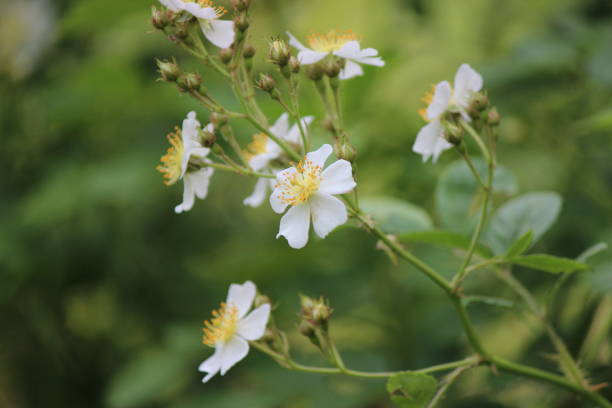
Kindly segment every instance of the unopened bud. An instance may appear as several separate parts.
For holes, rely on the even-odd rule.
[[[357,155],[356,149],[348,142],[342,143],[336,143],[334,146],[335,153],[338,158],[346,160],[352,162],[356,159]]]
[[[293,56],[290,56],[288,64],[290,69],[292,73],[297,74],[299,73],[301,66],[301,65],[297,57]]]
[[[309,322],[304,320],[300,323],[299,328],[300,333],[306,337],[312,340],[314,338],[316,339],[315,327],[310,323]]]
[[[329,306],[326,300],[322,297],[316,300],[302,295],[301,298],[302,314],[303,320],[308,322],[317,327],[321,327],[325,329],[327,326],[328,321],[332,313],[332,309]]]
[[[226,49],[220,49],[218,54],[220,60],[223,64],[227,64],[232,60],[233,54],[232,50],[228,48],[224,48]]]
[[[261,73],[260,76],[259,80],[257,82],[257,87],[266,92],[270,93],[275,89],[276,85],[276,81],[268,74]]]
[[[445,135],[448,142],[454,145],[458,145],[462,142],[465,131],[462,127],[446,122],[444,126],[446,130]]]
[[[325,65],[325,73],[328,77],[332,78],[336,78],[339,74],[342,68],[340,63],[336,60],[329,60]]]
[[[243,11],[248,9],[250,5],[251,1],[252,0],[232,0],[231,3],[232,7],[237,11]]]
[[[215,112],[212,112],[209,118],[215,129],[219,129],[228,123],[228,119],[227,115]]]
[[[234,23],[237,30],[241,32],[244,32],[249,28],[250,24],[246,15],[242,14],[241,14],[234,18]]]
[[[152,7],[152,15],[151,20],[152,24],[156,29],[163,30],[170,22],[170,17],[168,12],[164,10],[160,10],[155,7]]]
[[[501,117],[499,113],[495,107],[491,108],[493,109],[490,109],[487,115],[487,121],[489,125],[494,126],[498,126],[501,120]]]
[[[482,93],[477,93],[473,95],[471,106],[472,110],[479,112],[484,110],[488,107],[489,101],[488,96]]]
[[[271,62],[282,67],[287,65],[291,56],[291,52],[289,46],[284,40],[280,39],[274,39],[269,45],[268,58]]]
[[[188,26],[189,22],[187,21],[182,21],[180,22],[176,22],[174,25],[174,29],[172,33],[175,38],[179,40],[183,40],[187,38],[189,35],[188,29],[190,28]]]
[[[308,78],[314,81],[319,81],[323,76],[324,72],[322,67],[321,64],[317,63],[309,66],[306,72]]]
[[[159,74],[160,72],[161,77],[164,81],[171,82],[175,82],[178,78],[180,76],[181,72],[180,68],[174,59],[172,61],[162,60],[157,59],[156,61]]]
[[[216,141],[216,135],[213,129],[212,133],[211,131],[205,130],[201,132],[200,137],[200,141],[203,146],[209,148],[215,145]]]
[[[200,75],[196,73],[184,73],[178,77],[177,83],[179,87],[182,91],[200,90],[201,84],[202,83]]]
[[[254,46],[250,45],[247,45],[244,47],[243,56],[247,59],[253,58],[256,53],[256,49]]]

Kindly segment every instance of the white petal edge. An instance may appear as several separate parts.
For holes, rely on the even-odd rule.
[[[462,107],[467,108],[473,93],[478,92],[482,89],[483,81],[482,76],[478,73],[468,64],[462,64],[459,68],[455,76],[454,83],[454,95],[456,103]]]
[[[263,304],[254,310],[238,323],[237,334],[246,340],[251,341],[260,339],[264,334],[269,318],[271,309],[270,304]]]
[[[353,78],[359,76],[363,75],[363,70],[359,64],[351,60],[346,60],[345,66],[342,70],[339,75],[339,80],[345,80]]]
[[[198,367],[198,371],[207,373],[207,375],[203,378],[202,382],[206,383],[215,375],[220,371],[221,367],[221,362],[220,358],[223,347],[223,345],[221,342],[215,349],[214,353],[207,359],[202,362]]]
[[[426,113],[429,120],[433,120],[439,118],[448,108],[450,103],[452,92],[451,84],[447,81],[442,81],[436,85],[433,97],[431,103],[427,109]]]
[[[319,237],[324,238],[333,230],[338,226],[344,224],[348,218],[346,208],[343,202],[336,198],[328,194],[320,193],[316,193],[311,197],[310,201],[313,225],[315,232]]]
[[[279,231],[276,238],[283,236],[287,239],[289,246],[295,249],[302,249],[307,243],[310,224],[310,215],[311,213],[309,204],[304,203],[291,207],[281,219]]]
[[[231,284],[228,293],[226,302],[228,305],[232,305],[238,309],[238,318],[240,319],[245,316],[251,307],[256,295],[256,287],[254,283],[250,281],[247,281],[243,284]]]
[[[159,0],[161,4],[168,8],[170,10],[174,12],[179,12],[183,9],[184,5],[183,1],[177,0]]]
[[[298,125],[296,122],[289,130],[284,139],[288,142],[297,144],[302,145],[301,133]],[[314,116],[307,116],[302,118],[301,119],[301,123],[304,131],[307,136],[308,134],[310,124],[314,121]]]
[[[264,178],[260,178],[256,183],[252,194],[243,200],[243,204],[247,206],[255,208],[260,206],[265,200],[267,191],[270,184],[269,180]]]
[[[323,168],[324,164],[327,159],[331,154],[333,152],[333,148],[328,144],[323,144],[318,150],[310,152],[306,155],[306,159],[311,162],[316,166]]]
[[[424,162],[425,162],[438,151],[438,155],[445,149],[440,150],[441,147],[445,147],[445,144],[439,144],[439,140],[441,139],[449,145],[447,148],[453,146],[444,139],[444,131],[442,125],[439,120],[435,120],[422,127],[417,135],[415,142],[412,149],[416,153],[421,154]]]
[[[289,44],[296,48],[300,51],[306,50],[310,50],[310,49],[306,47],[294,36],[288,31],[285,33],[288,35],[289,39]]]
[[[232,367],[237,363],[246,357],[249,351],[249,346],[247,341],[238,336],[233,336],[224,344],[220,354],[221,365],[220,374],[223,375]]]
[[[328,53],[315,51],[310,49],[306,49],[298,52],[297,58],[302,65],[308,65],[316,63],[320,61],[328,55]]]
[[[276,121],[273,126],[269,128],[270,132],[276,136],[280,138],[284,138],[289,130],[289,117],[287,113],[283,113]]]
[[[321,175],[322,180],[319,186],[319,192],[330,194],[343,194],[353,190],[357,183],[353,179],[351,163],[342,159],[333,163],[324,170]]]
[[[235,38],[234,25],[233,21],[219,20],[200,20],[201,29],[206,38],[214,45],[220,48],[229,48],[233,42]]]
[[[188,177],[183,179],[184,188],[183,191],[183,202],[175,207],[175,212],[178,214],[191,210],[194,204],[195,198],[195,193],[193,183],[194,180]]]

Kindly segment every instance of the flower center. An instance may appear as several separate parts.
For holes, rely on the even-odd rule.
[[[212,0],[183,0],[186,2],[192,2],[200,5],[201,7],[206,8],[213,8],[216,14],[216,18],[218,18],[222,16],[227,13],[227,11],[224,7],[220,6],[215,6]]]
[[[236,332],[238,323],[238,309],[234,306],[222,302],[220,308],[212,312],[213,318],[209,321],[205,321],[203,331],[204,332],[202,341],[204,345],[213,346],[219,341],[224,342],[228,341]]]
[[[420,100],[426,104],[426,107],[422,108],[418,110],[419,115],[426,121],[429,122],[430,120],[427,115],[427,110],[429,106],[432,102],[434,93],[435,93],[436,85],[432,85],[432,87],[430,91],[426,93],[424,97]]]
[[[304,159],[295,167],[297,171],[289,176],[283,181],[278,183],[275,187],[281,189],[280,199],[285,203],[294,206],[302,203],[308,200],[312,194],[318,190],[321,180],[321,166],[315,166],[310,160]]]
[[[244,153],[248,158],[253,156],[262,154],[267,152],[268,136],[262,133],[253,135],[253,141],[247,145],[247,147]]]
[[[181,167],[184,151],[184,147],[181,136],[181,131],[177,126],[174,133],[167,134],[167,139],[171,145],[168,149],[166,154],[160,158],[161,164],[156,167],[157,170],[163,174],[165,185],[173,185],[180,178],[182,171]]]
[[[315,33],[307,37],[307,40],[310,48],[316,51],[328,53],[337,51],[343,47],[346,43],[357,39],[357,36],[351,31],[347,31],[343,33],[337,32],[335,29],[325,34]]]

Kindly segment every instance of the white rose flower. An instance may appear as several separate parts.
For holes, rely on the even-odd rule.
[[[424,163],[432,156],[434,164],[442,152],[454,146],[444,138],[445,129],[440,119],[448,112],[459,113],[467,122],[471,120],[466,111],[470,105],[473,95],[481,90],[483,83],[482,77],[467,64],[461,64],[455,76],[453,89],[448,81],[443,81],[437,84],[433,92],[428,94],[423,100],[429,105],[419,113],[429,123],[420,130],[413,146],[413,151],[422,155]]]
[[[339,73],[339,78],[343,80],[363,75],[363,71],[360,64],[372,65],[381,67],[385,65],[384,61],[378,55],[378,50],[371,48],[361,49],[356,35],[351,32],[339,33],[333,30],[325,34],[314,34],[308,37],[308,42],[309,48],[300,43],[291,33],[287,32],[290,39],[290,44],[299,50],[298,59],[302,65],[306,65],[313,64],[320,61],[328,55],[333,55],[345,59],[345,68]]]
[[[233,21],[219,20],[226,12],[224,8],[219,6],[215,6],[211,0],[160,0],[161,3],[169,9],[175,12],[185,11],[191,14],[197,18],[200,24],[204,36],[214,45],[221,48],[227,48],[233,43],[235,38],[234,25]]]
[[[344,203],[333,195],[349,193],[356,185],[352,175],[352,166],[347,160],[338,160],[323,170],[325,162],[333,150],[329,144],[325,144],[316,151],[308,153],[303,161],[296,165],[277,173],[277,180],[270,198],[272,209],[277,213],[283,213],[287,207],[292,206],[281,219],[279,232],[277,237],[284,236],[292,248],[298,249],[304,247],[308,240],[311,218],[315,232],[319,237],[324,238],[335,228],[347,221],[347,212]]]
[[[248,355],[249,347],[248,342],[258,340],[264,335],[270,314],[270,304],[264,304],[247,314],[251,308],[256,295],[256,287],[252,282],[248,281],[243,284],[234,284],[230,285],[226,302],[221,304],[221,308],[213,313],[213,318],[205,323],[203,343],[215,348],[214,354],[200,364],[198,371],[207,373],[202,382],[206,382],[219,372],[222,376],[233,366]]]
[[[175,132],[169,134],[167,138],[171,145],[166,154],[161,159],[162,164],[157,166],[157,170],[163,173],[165,185],[174,185],[179,179],[183,179],[184,187],[183,202],[174,208],[176,213],[188,211],[192,208],[196,197],[203,199],[207,196],[210,179],[214,172],[213,168],[207,167],[190,169],[190,159],[196,162],[211,162],[206,158],[211,150],[202,146],[199,140],[201,125],[196,118],[196,113],[191,111],[183,122],[182,129],[175,128]],[[210,132],[214,131],[212,124],[208,124],[205,130]]]

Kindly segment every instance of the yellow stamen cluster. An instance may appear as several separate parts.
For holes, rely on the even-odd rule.
[[[213,318],[209,321],[204,321],[203,336],[202,342],[204,344],[213,347],[218,341],[225,342],[231,338],[236,332],[238,324],[238,309],[234,306],[222,302],[220,308],[212,312]]]
[[[217,19],[227,13],[227,11],[224,7],[220,6],[215,6],[212,0],[184,0],[187,2],[193,2],[198,4],[204,8],[210,8],[214,9]]]
[[[346,43],[357,39],[357,36],[350,30],[343,33],[333,30],[325,34],[315,33],[307,37],[307,40],[310,48],[316,51],[329,53],[341,49]]]
[[[249,159],[254,156],[265,153],[267,149],[268,136],[262,133],[257,134],[253,135],[253,141],[247,145],[245,152],[244,150],[244,155]]]
[[[174,132],[167,135],[167,139],[171,145],[168,149],[166,154],[160,158],[161,164],[156,167],[156,169],[163,174],[164,180],[164,184],[171,185],[177,182],[181,175],[182,171],[182,166],[181,168],[184,152],[184,147],[181,135],[181,131],[177,126]]]
[[[418,110],[419,115],[426,121],[430,121],[427,115],[427,110],[429,106],[432,102],[433,100],[433,96],[435,92],[436,86],[432,84],[432,87],[430,91],[425,94],[425,96],[420,100],[426,104],[426,107],[422,108]]]
[[[294,206],[307,201],[313,193],[318,190],[321,180],[321,166],[316,166],[309,160],[305,159],[296,166],[296,172],[290,175],[285,179],[277,184],[275,187],[281,189],[280,198],[282,202]]]

